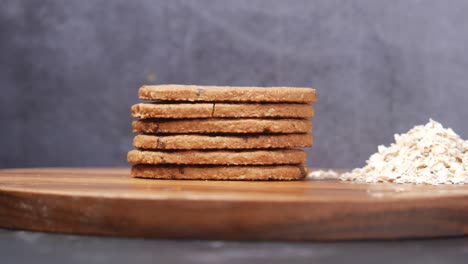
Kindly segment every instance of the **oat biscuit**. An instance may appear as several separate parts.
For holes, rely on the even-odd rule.
[[[144,85],[139,90],[139,97],[143,100],[156,100],[179,101],[194,101],[217,102],[287,102],[308,103],[317,101],[316,90],[312,88],[288,87],[240,87],[218,86],[203,86],[166,84],[168,85]]]
[[[312,131],[312,121],[305,119],[236,119],[211,118],[207,119],[188,119],[172,120],[150,119],[134,121],[132,124],[133,132],[138,133],[217,133],[308,133]]]
[[[225,135],[221,136],[217,135],[201,134],[197,134],[193,135],[138,135],[134,137],[133,144],[136,148],[147,149],[171,150],[172,149],[184,149],[188,150],[193,149],[247,149],[270,148],[295,148],[308,147],[312,146],[313,137],[309,134],[288,134],[270,135],[266,134],[254,135]]]
[[[230,150],[208,151],[193,150],[177,151],[152,151],[132,150],[128,152],[127,158],[129,163],[152,164],[199,164],[222,165],[262,165],[285,164],[300,164],[306,162],[306,151],[289,149],[287,150],[252,150],[236,151]]]
[[[181,166],[155,165],[137,164],[132,167],[131,174],[134,177],[144,178],[165,179],[218,180],[302,180],[307,174],[307,168],[303,165],[260,166]]]
[[[207,118],[212,117],[214,110],[214,105],[209,103],[195,104],[152,104],[140,103],[132,106],[131,108],[132,116],[138,118]]]
[[[190,118],[215,118],[219,117],[228,118],[280,118],[306,118],[313,117],[314,113],[314,109],[312,105],[308,104],[236,104],[214,103],[195,103],[173,104],[163,103],[165,104],[138,103],[132,106],[131,109],[133,117],[146,119],[149,118],[173,118],[177,119]]]

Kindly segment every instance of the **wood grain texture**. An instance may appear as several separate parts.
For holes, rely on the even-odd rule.
[[[67,233],[139,237],[244,240],[331,240],[416,238],[466,235],[468,231],[468,186],[434,186],[379,184],[360,184],[335,181],[257,182],[148,180],[131,178],[129,168],[111,169],[81,169],[58,168],[54,169],[22,169],[0,170],[0,227]]]

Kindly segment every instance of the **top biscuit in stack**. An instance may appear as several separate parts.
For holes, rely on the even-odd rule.
[[[304,178],[307,170],[303,164],[306,159],[305,151],[292,148],[310,147],[312,143],[312,124],[307,118],[314,116],[314,109],[309,103],[317,101],[315,89],[307,88],[275,87],[264,88],[256,87],[230,87],[179,85],[142,86],[139,91],[139,98],[150,102],[132,105],[132,116],[140,119],[133,122],[133,131],[141,134],[134,137],[134,146],[138,149],[128,152],[128,161],[135,164],[132,169],[132,177],[171,179],[249,180],[295,180]]]

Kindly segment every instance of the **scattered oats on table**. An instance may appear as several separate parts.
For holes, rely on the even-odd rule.
[[[317,170],[313,171],[308,174],[308,178],[319,180],[326,179],[338,179],[339,177],[339,173],[333,170]]]

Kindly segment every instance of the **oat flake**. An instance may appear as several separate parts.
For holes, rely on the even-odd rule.
[[[313,171],[308,174],[308,178],[319,180],[328,179],[335,179],[339,178],[339,173],[333,170],[326,170],[328,171],[322,170],[316,170],[314,171]]]
[[[395,142],[388,147],[382,146],[378,146],[378,152],[370,156],[366,166],[355,169],[348,173],[342,174],[340,180],[367,182],[384,182],[405,183],[430,184],[434,185],[443,184],[461,184],[468,183],[468,141],[464,141],[450,128],[446,129],[439,123],[431,119],[426,125],[416,126],[405,134],[399,135],[395,134]]]

